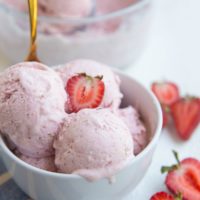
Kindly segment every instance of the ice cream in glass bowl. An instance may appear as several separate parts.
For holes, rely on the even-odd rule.
[[[8,170],[19,187],[31,197],[36,200],[77,200],[119,200],[124,198],[133,191],[142,179],[147,171],[153,158],[154,151],[160,135],[162,124],[162,116],[160,106],[153,94],[132,78],[122,73],[96,61],[84,59],[79,59],[60,65],[55,68],[50,68],[43,64],[35,62],[23,62],[10,67],[0,74],[0,150],[2,158]]]
[[[38,50],[42,62],[48,65],[56,65],[80,58],[93,59],[111,66],[121,68],[126,67],[133,63],[142,53],[146,43],[148,32],[151,23],[151,14],[152,0],[81,0],[83,1],[73,0],[64,1],[62,0],[54,1],[38,0],[38,7],[39,14],[38,25]],[[5,57],[9,59],[11,64],[19,62],[24,58],[29,47],[29,23],[27,11],[28,10],[27,1],[21,0],[0,0],[0,7],[1,27],[0,36],[0,50]]]

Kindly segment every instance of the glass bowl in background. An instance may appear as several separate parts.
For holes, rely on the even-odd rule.
[[[92,59],[107,64],[111,66],[120,68],[127,67],[137,59],[144,49],[151,20],[151,0],[137,0],[134,4],[126,8],[101,16],[93,16],[81,19],[39,16],[38,23],[38,54],[41,61],[46,64],[51,65],[56,65],[64,63],[70,60],[81,58]],[[25,59],[29,48],[29,19],[27,13],[20,11],[1,2],[0,5],[0,27],[0,50],[4,56],[10,60],[10,64],[22,61]]]

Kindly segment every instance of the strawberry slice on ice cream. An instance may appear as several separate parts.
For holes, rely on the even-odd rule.
[[[68,104],[69,106],[70,112],[77,112],[82,109],[87,108],[96,108],[101,104],[104,94],[105,88],[104,83],[102,80],[102,76],[91,77],[84,73],[73,76],[69,79],[66,86],[66,90],[69,96],[69,100]]]

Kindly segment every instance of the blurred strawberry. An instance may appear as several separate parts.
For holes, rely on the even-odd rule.
[[[154,94],[155,94],[159,101],[162,105],[166,105],[168,106],[172,104],[178,100],[179,98],[179,90],[176,84],[172,82],[166,81],[162,82],[156,82],[152,83],[151,88]]]
[[[159,192],[155,194],[149,199],[152,200],[175,200],[173,196],[165,192]]]
[[[190,137],[195,129],[198,125],[200,121],[200,99],[196,97],[187,96],[185,97],[180,99],[173,104],[171,106],[171,111],[172,117],[174,121],[177,132],[181,139],[186,140]]]

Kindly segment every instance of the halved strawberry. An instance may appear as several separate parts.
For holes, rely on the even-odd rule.
[[[188,97],[182,98],[173,104],[171,106],[171,112],[173,120],[174,120],[176,129],[181,139],[186,140],[190,137],[200,121],[200,100],[199,98],[187,96]]]
[[[164,82],[156,82],[152,83],[151,88],[153,92],[156,96],[161,104],[168,105],[170,105],[175,102],[179,99],[179,90],[176,84],[172,82],[166,81]]]
[[[155,194],[149,199],[152,200],[175,200],[173,196],[165,192],[159,192]]]
[[[66,90],[69,96],[67,105],[69,105],[69,111],[72,112],[77,112],[82,109],[85,108],[94,108],[98,107],[101,103],[104,96],[104,92],[105,88],[104,83],[102,80],[102,76],[91,77],[83,73],[74,76],[69,79],[66,86]]]
[[[178,155],[174,150],[174,154],[176,158],[177,162],[177,164],[173,165],[170,167],[162,167],[161,171],[163,172],[161,173],[168,172],[168,174],[166,178],[165,183],[168,188],[172,193],[177,194],[181,193],[184,200],[200,200],[200,162],[197,160],[193,158],[189,158],[185,159],[180,162],[178,156]]]

